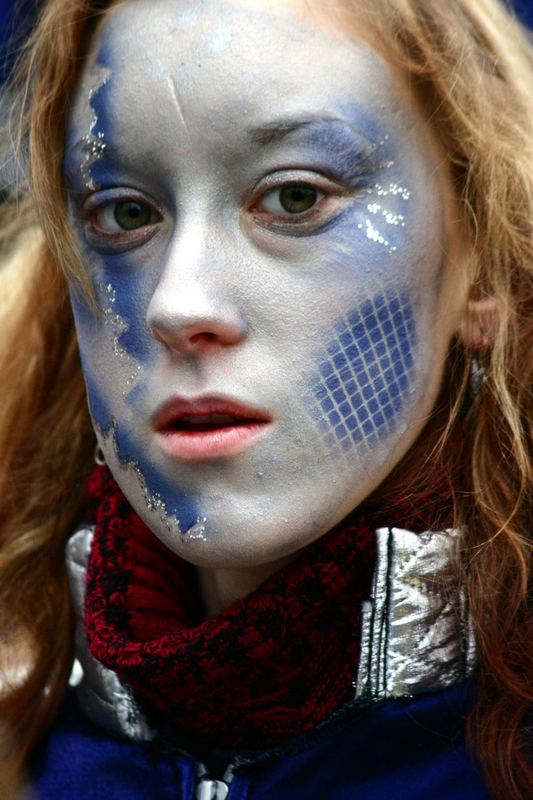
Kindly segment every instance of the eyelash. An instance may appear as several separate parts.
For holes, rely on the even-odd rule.
[[[300,171],[282,175],[272,175],[258,184],[252,193],[245,212],[257,224],[274,232],[289,235],[304,235],[319,231],[339,213],[343,195],[348,191],[337,182],[316,174],[304,174]],[[118,189],[112,198],[98,202],[98,195],[94,195],[85,201],[82,211],[87,236],[91,244],[101,250],[128,250],[145,244],[156,234],[165,216],[147,198],[136,193],[120,193]],[[117,218],[120,206],[128,206],[128,204],[147,214],[147,222],[129,229],[121,226]],[[289,198],[293,202],[313,200],[309,208],[305,208],[301,211],[290,212],[281,204]]]

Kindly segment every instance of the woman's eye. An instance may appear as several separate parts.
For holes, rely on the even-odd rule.
[[[309,184],[295,183],[271,190],[263,196],[261,204],[263,208],[270,213],[275,214],[291,214],[293,215],[302,214],[312,209],[323,196],[324,198],[324,193],[320,191],[315,187]]]
[[[109,203],[95,210],[92,216],[92,220],[96,227],[106,232],[114,232],[133,231],[156,222],[154,213],[150,207],[140,202],[131,200]]]

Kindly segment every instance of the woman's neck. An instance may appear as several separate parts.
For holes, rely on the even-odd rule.
[[[237,600],[251,593],[276,572],[298,556],[298,552],[273,562],[250,567],[236,568],[213,568],[197,567],[198,582],[204,610],[206,617],[214,617]]]

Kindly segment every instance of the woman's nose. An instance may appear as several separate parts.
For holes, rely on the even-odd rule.
[[[237,309],[229,307],[221,300],[210,298],[199,290],[182,290],[160,287],[162,291],[158,290],[153,297],[148,310],[148,324],[155,339],[171,351],[187,353],[209,351],[237,345],[247,336],[246,323]]]

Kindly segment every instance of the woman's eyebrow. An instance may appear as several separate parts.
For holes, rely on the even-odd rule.
[[[253,142],[261,146],[267,146],[271,144],[277,144],[289,135],[298,132],[316,129],[315,133],[331,134],[332,138],[338,138],[339,134],[350,135],[359,139],[363,137],[369,144],[377,146],[378,142],[374,140],[367,134],[344,119],[332,116],[314,115],[291,117],[275,121],[249,129],[248,133]]]

